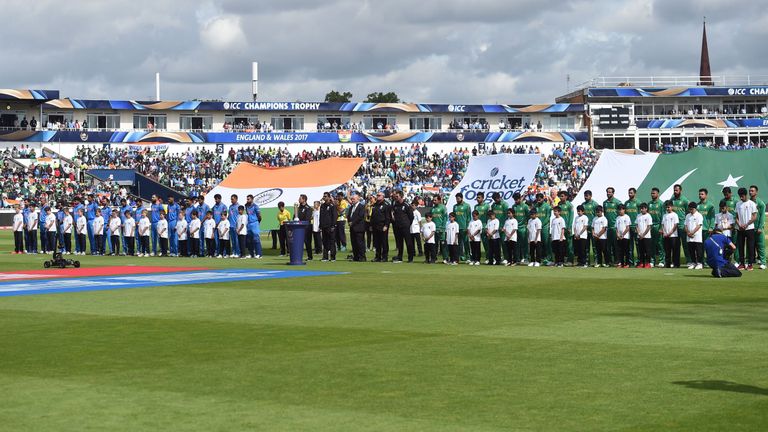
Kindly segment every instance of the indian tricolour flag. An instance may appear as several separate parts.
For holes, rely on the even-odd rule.
[[[361,166],[363,158],[330,158],[324,160],[283,168],[265,168],[245,162],[239,163],[231,173],[206,195],[205,202],[211,207],[214,203],[214,194],[221,194],[223,203],[229,206],[232,193],[238,195],[240,204],[244,205],[248,194],[254,195],[254,200],[260,207],[262,214],[261,228],[265,230],[276,229],[278,225],[276,217],[278,202],[284,202],[287,210],[293,215],[293,206],[298,202],[300,194],[306,194],[310,207],[315,200],[320,201],[324,192],[332,190],[349,181]]]
[[[685,152],[670,154],[653,154],[631,155],[609,150],[604,150],[586,183],[581,189],[575,203],[583,203],[583,191],[591,190],[595,201],[601,203],[606,199],[605,189],[610,186],[615,188],[617,198],[623,201],[627,199],[627,190],[634,186],[638,192],[638,201],[643,202],[649,199],[651,189],[656,186],[660,191],[661,200],[666,200],[672,196],[674,184],[680,184],[683,188],[683,194],[691,201],[698,201],[698,189],[708,188],[710,201],[716,206],[722,196],[721,190],[728,185],[737,199],[737,188],[757,185],[763,196],[768,196],[768,149],[727,151],[697,148]]]

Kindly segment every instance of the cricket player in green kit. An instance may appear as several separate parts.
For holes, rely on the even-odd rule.
[[[722,189],[723,199],[727,205],[727,210],[731,215],[736,222],[737,218],[735,209],[737,201],[733,196],[731,188],[726,186]],[[734,262],[740,262],[740,253],[738,247],[733,254]],[[737,244],[738,230],[734,229],[732,232],[732,240],[734,244]]]
[[[655,266],[663,268],[665,259],[663,240],[660,230],[660,226],[661,220],[665,211],[664,204],[659,198],[660,190],[656,187],[651,188],[651,199],[648,203],[648,212],[652,218],[652,230],[651,228],[653,251],[652,249],[651,255]]]
[[[541,240],[543,248],[543,260],[548,265],[553,262],[552,253],[552,247],[550,239],[550,222],[552,209],[548,202],[546,201],[543,193],[536,193],[536,203],[534,207],[540,220],[542,225],[541,234]]]
[[[480,191],[477,195],[476,199],[477,203],[473,209],[479,213],[479,218],[482,223],[483,228],[487,225],[488,213],[490,208],[488,204],[485,200],[485,196],[484,192]],[[487,259],[488,253],[488,242],[486,230],[482,228],[481,236],[481,240],[483,248]]]
[[[764,229],[765,225],[765,213],[766,207],[765,202],[758,197],[758,187],[752,184],[749,188],[749,195],[751,200],[755,202],[757,209],[757,218],[755,222],[755,237],[756,235],[755,243],[757,260],[759,263],[759,269],[766,270],[765,245],[765,233]]]
[[[570,200],[570,194],[566,191],[558,191],[558,196],[559,200],[557,205],[560,207],[560,216],[565,220],[565,229],[567,245],[567,261],[566,265],[572,264],[574,260],[573,235],[574,206]]]
[[[608,187],[606,190],[607,199],[603,202],[604,216],[606,217],[608,224],[607,233],[606,253],[610,262],[608,263],[611,267],[616,261],[616,254],[617,240],[615,224],[618,210],[618,206],[623,203],[614,196],[615,190],[613,187]]]
[[[530,210],[529,206],[523,202],[522,196],[519,192],[515,192],[513,196],[515,203],[513,207],[515,214],[515,218],[518,222],[518,238],[515,262],[523,264],[527,262],[528,250],[527,231],[528,217]]]
[[[467,230],[471,217],[472,210],[469,204],[463,201],[463,194],[460,192],[455,195],[456,203],[453,208],[453,213],[455,213],[456,221],[459,227],[459,249],[460,261],[467,261],[469,252],[470,252],[468,234]]]
[[[500,192],[494,192],[492,196],[493,202],[490,207],[490,210],[494,213],[496,217],[499,221],[499,226],[503,227],[506,221],[507,217],[508,204],[502,198]],[[507,253],[506,248],[502,248],[504,252],[502,253],[503,257],[502,264],[506,265],[508,262],[512,262],[510,257],[506,256]]]
[[[636,199],[637,190],[633,187],[628,189],[628,200],[624,203],[625,209],[625,214],[629,217],[631,222],[630,227],[630,237],[628,246],[629,264],[630,266],[634,266],[638,263],[635,257],[635,250],[638,250],[637,247],[638,240],[636,226],[636,219],[638,215],[639,208],[639,204]]]
[[[698,193],[699,197],[699,201],[697,204],[697,210],[702,216],[703,221],[702,224],[702,242],[705,244],[715,227],[715,217],[716,211],[714,205],[708,201],[708,190],[705,188],[701,188]],[[707,266],[706,259],[704,259],[704,266]]]
[[[597,256],[597,244],[596,240],[593,236],[592,227],[592,223],[595,216],[598,205],[592,198],[592,193],[589,189],[583,193],[584,199],[583,205],[584,207],[584,213],[588,218],[588,234],[587,241],[592,243],[592,248],[593,256]],[[587,260],[589,263],[589,243],[587,246]]]
[[[435,225],[435,232],[437,247],[439,246],[444,262],[448,263],[449,254],[445,236],[446,232],[447,210],[443,203],[442,196],[438,194],[434,197],[432,210],[431,211],[433,217],[433,221]]]
[[[688,211],[688,207],[689,201],[686,197],[682,195],[682,186],[676,183],[673,187],[673,196],[670,200],[673,205],[673,211],[677,214],[679,219],[678,228],[678,237],[686,259],[686,263],[690,263],[690,255],[688,250],[687,241],[688,236],[685,230],[685,218]]]

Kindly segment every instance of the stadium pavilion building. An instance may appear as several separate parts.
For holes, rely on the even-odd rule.
[[[588,142],[596,148],[635,149],[655,151],[660,143],[709,141],[713,143],[753,142],[768,141],[768,76],[756,86],[754,77],[732,78],[712,77],[712,85],[695,85],[698,78],[598,78],[569,94],[557,98],[554,104],[526,105],[486,105],[452,104],[281,102],[169,101],[93,100],[60,98],[57,90],[0,90],[0,141],[40,143],[182,143],[243,144],[422,143],[453,143],[473,146],[477,143]],[[30,125],[33,118],[38,122],[34,130]]]

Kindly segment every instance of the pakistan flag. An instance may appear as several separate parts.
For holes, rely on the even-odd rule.
[[[638,202],[645,202],[649,200],[651,188],[656,187],[660,190],[661,200],[672,198],[674,184],[682,184],[683,194],[689,201],[698,202],[698,188],[706,188],[709,192],[709,199],[715,207],[722,197],[721,189],[727,186],[731,187],[735,199],[739,187],[747,188],[753,184],[757,185],[762,196],[768,195],[768,149],[727,151],[698,148],[686,152],[671,154],[652,154],[634,155],[608,150],[603,151],[592,173],[579,194],[580,203],[583,199],[583,191],[591,189],[597,202],[602,202],[605,198],[605,189],[610,186],[616,188],[616,197],[623,201],[627,199],[627,191],[631,186],[637,189]]]

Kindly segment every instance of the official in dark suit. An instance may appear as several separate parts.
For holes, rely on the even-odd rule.
[[[313,218],[313,210],[307,203],[308,198],[305,194],[301,194],[299,198],[299,205],[296,215],[300,221],[308,222],[309,226],[305,235],[305,247],[307,254],[307,260],[313,260],[313,246],[312,248],[313,234],[312,226]]]
[[[326,192],[323,196],[323,203],[320,208],[320,213],[319,217],[320,227],[322,233],[323,251],[322,261],[335,261],[336,256],[335,235],[335,231],[338,214],[335,204],[331,198],[330,193]]]
[[[384,262],[388,261],[389,242],[388,238],[389,228],[391,221],[391,208],[387,203],[383,192],[378,192],[376,196],[376,200],[372,207],[371,212],[370,223],[373,235],[373,243],[375,251],[375,262]]]
[[[365,205],[361,202],[361,197],[354,193],[350,198],[350,205],[347,216],[350,232],[353,256],[353,260],[359,262],[366,261],[365,252],[365,233],[366,229],[365,214]]]

